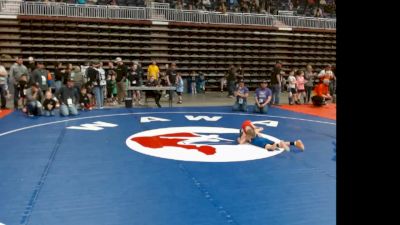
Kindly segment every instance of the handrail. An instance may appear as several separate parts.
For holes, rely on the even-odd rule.
[[[13,0],[0,0],[0,15],[30,15],[53,16],[79,17],[90,18],[123,19],[146,20],[169,21],[198,23],[215,24],[232,24],[247,25],[272,26],[290,28],[303,28],[326,29],[336,30],[336,19],[320,18],[283,15],[259,14],[247,13],[224,13],[207,11],[191,10],[181,10],[171,9],[165,4],[151,5],[147,7],[115,6],[109,5],[93,5],[71,4],[52,2],[25,2]]]

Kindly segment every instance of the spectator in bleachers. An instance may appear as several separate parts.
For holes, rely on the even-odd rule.
[[[267,81],[265,80],[263,80],[260,85],[260,87],[256,89],[255,94],[255,105],[254,112],[266,114],[268,111],[268,106],[272,98],[272,92],[267,86]]]
[[[271,77],[272,99],[271,104],[278,105],[279,105],[279,98],[281,90],[282,74],[282,64],[279,62],[277,62],[274,67]]]
[[[312,66],[309,63],[306,67],[306,70],[304,74],[304,77],[307,82],[305,84],[306,95],[307,103],[310,103],[311,99],[311,95],[314,85],[314,81],[316,77],[317,79],[317,75],[313,70]]]
[[[324,17],[323,11],[321,7],[320,9],[319,7],[315,9],[315,11],[314,16],[317,17]]]
[[[42,104],[41,104],[43,96],[42,92],[41,92],[38,84],[36,83],[32,83],[30,88],[26,90],[26,97],[27,101],[25,110],[22,110],[26,112],[28,116],[39,116],[43,114]]]
[[[128,71],[128,70],[127,66],[123,63],[121,58],[119,57],[117,57],[115,62],[116,62],[117,65],[115,69],[114,69],[117,75],[116,77],[117,87],[117,93],[118,103],[121,104],[122,104],[125,98],[126,88],[126,79]]]
[[[20,78],[22,74],[26,74],[28,76],[28,70],[26,66],[24,65],[23,64],[23,58],[21,57],[17,57],[16,62],[10,67],[9,76],[9,83],[14,89],[14,109],[17,110],[18,108],[18,94],[20,91],[20,89],[18,87],[18,83]],[[27,81],[29,81],[29,76],[28,78],[27,76]]]
[[[47,80],[48,75],[48,71],[45,69],[44,64],[43,62],[37,62],[37,68],[32,72],[31,81],[32,83],[36,83],[38,87],[39,87],[43,94],[44,95],[49,88]]]
[[[75,87],[74,89],[74,82],[70,77],[67,81],[67,85],[60,88],[60,90],[55,94],[60,103],[60,115],[63,116],[74,115],[78,115],[78,112],[76,106],[79,102],[79,93]]]
[[[308,8],[310,12],[312,12],[315,6],[315,1],[317,0],[304,0],[304,9],[303,14],[307,15],[307,10]],[[309,16],[309,13],[308,14]]]
[[[147,79],[150,80],[150,76],[151,77],[153,76],[155,80],[158,80],[159,78],[160,69],[159,68],[156,62],[157,61],[152,61],[152,64],[148,66],[147,73],[148,73],[147,75]]]
[[[201,0],[202,2],[202,9],[208,11],[210,11],[211,7],[211,3],[210,0]]]
[[[8,75],[7,71],[3,65],[1,65],[1,60],[0,62],[0,95],[1,107],[0,109],[8,109],[6,106],[7,101],[8,91],[7,79]]]
[[[244,81],[245,80],[240,80],[239,83],[239,85],[235,91],[234,94],[236,98],[235,104],[232,106],[233,111],[240,111],[247,112],[247,98],[249,94],[249,89],[245,86]]]

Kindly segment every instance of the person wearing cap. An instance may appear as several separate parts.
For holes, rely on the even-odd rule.
[[[244,81],[245,80],[239,80],[239,84],[234,93],[234,95],[236,98],[235,104],[233,106],[233,111],[240,111],[247,112],[247,98],[249,94],[249,89],[245,86]]]
[[[268,110],[268,105],[270,102],[272,98],[272,92],[267,86],[267,82],[268,81],[264,80],[260,83],[260,87],[256,89],[255,94],[255,103],[254,112],[266,114]]]
[[[24,65],[23,64],[23,59],[22,57],[18,57],[17,56],[16,61],[11,67],[9,71],[9,75],[10,81],[9,79],[10,84],[14,89],[14,109],[17,110],[18,108],[18,94],[20,91],[17,86],[20,78],[22,74],[24,74],[29,75],[27,67]],[[27,77],[28,79],[29,82],[29,77]]]
[[[123,63],[121,58],[119,57],[117,57],[115,61],[116,62],[116,66],[114,70],[116,72],[117,92],[118,103],[120,104],[124,101],[126,93],[126,80],[128,72],[128,67]]]
[[[59,101],[60,103],[60,115],[63,116],[74,115],[78,115],[78,111],[77,110],[76,105],[79,104],[79,93],[75,87],[74,86],[74,81],[71,77],[67,79],[67,84],[59,89],[59,91],[55,93],[55,95]]]
[[[36,68],[35,61],[33,57],[31,55],[29,58],[28,56],[28,61],[27,68],[29,73],[32,73]]]
[[[35,83],[39,86],[44,96],[45,92],[49,89],[47,80],[48,72],[45,68],[44,70],[44,63],[42,62],[37,62],[37,68],[32,72],[31,81],[33,83]]]
[[[92,62],[90,67],[87,70],[87,75],[89,80],[88,83],[92,88],[92,90],[95,96],[96,108],[98,109],[102,109],[104,105],[104,87],[106,86],[106,82],[105,71],[101,68],[102,64],[102,63],[98,61],[93,61],[95,62]]]
[[[26,90],[26,99],[27,101],[26,106],[24,111],[26,112],[28,116],[39,116],[43,114],[43,108],[41,103],[43,98],[43,94],[40,90],[39,84],[37,84],[36,82],[31,84],[31,87]]]
[[[323,82],[317,85],[314,90],[315,95],[311,98],[314,106],[319,106],[326,105],[326,100],[331,100],[332,98],[330,94],[329,93],[329,83],[330,83],[329,79],[324,79]]]

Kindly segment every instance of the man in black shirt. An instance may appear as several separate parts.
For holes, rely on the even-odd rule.
[[[117,65],[114,69],[117,75],[116,77],[117,87],[117,94],[118,102],[120,105],[124,101],[126,89],[126,85],[125,83],[128,72],[128,70],[127,66],[123,64],[122,59],[119,57],[117,57],[115,61]]]
[[[233,66],[235,65],[230,65],[227,76],[227,80],[228,92],[228,97],[234,98],[234,94],[236,78],[236,74],[237,72],[235,67]]]
[[[177,73],[176,63],[171,63],[171,64],[170,68],[166,71],[166,77],[168,86],[175,86]],[[169,93],[170,98],[172,101],[174,91],[170,90]]]

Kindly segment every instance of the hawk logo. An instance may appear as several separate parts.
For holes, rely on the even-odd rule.
[[[262,148],[248,144],[242,145],[238,145],[236,141],[239,134],[239,129],[226,128],[220,127],[172,127],[168,128],[164,128],[144,131],[133,135],[127,138],[126,143],[132,150],[148,155],[163,158],[187,161],[208,162],[229,162],[253,160],[273,156],[282,152],[281,150],[270,152]],[[267,135],[261,135],[273,141],[277,141],[280,139]]]

